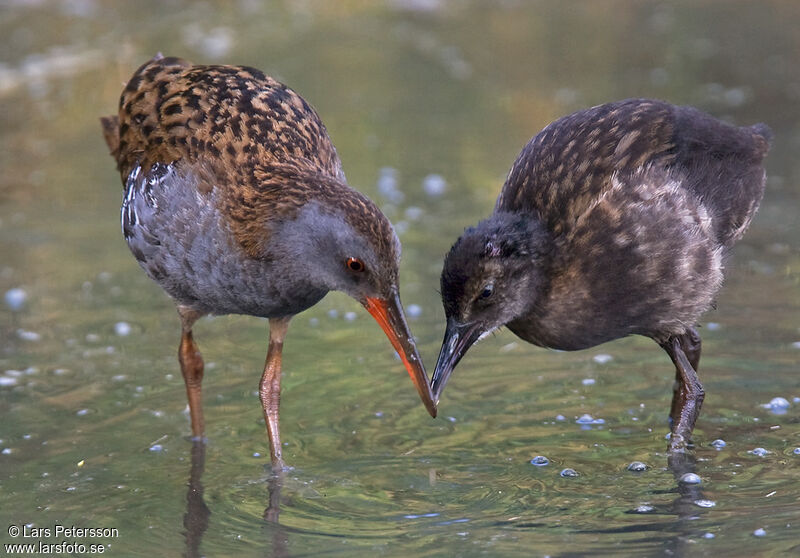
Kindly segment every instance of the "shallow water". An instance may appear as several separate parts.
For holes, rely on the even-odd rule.
[[[311,4],[111,2],[42,0],[0,3],[0,292],[7,295],[0,309],[0,527],[1,542],[102,543],[110,555],[422,556],[669,555],[776,556],[800,551],[800,454],[800,320],[800,168],[794,155],[800,147],[800,10],[793,2],[658,5],[646,3],[464,3],[437,1]],[[101,138],[97,117],[114,111],[121,85],[139,64],[158,50],[204,62],[250,63],[287,82],[314,104],[327,124],[351,184],[378,201],[399,231],[403,246],[401,290],[423,358],[432,366],[441,340],[443,315],[436,291],[442,256],[461,229],[489,213],[506,171],[526,140],[552,119],[582,107],[629,96],[652,96],[697,106],[743,125],[765,120],[775,132],[767,194],[751,229],[737,247],[716,309],[702,318],[703,354],[700,373],[708,394],[695,433],[695,458],[669,464],[664,449],[673,370],[664,352],[648,339],[628,338],[586,351],[562,353],[530,347],[505,330],[472,349],[449,382],[436,421],[428,417],[384,335],[358,304],[336,293],[292,321],[285,349],[281,420],[285,457],[292,467],[279,481],[270,478],[267,443],[256,389],[266,348],[267,322],[248,317],[207,317],[195,329],[208,366],[204,386],[208,445],[192,446],[176,352],[180,326],[169,299],[140,271],[119,234],[120,183]],[[9,525],[54,529],[56,524],[119,529],[115,537],[10,536]],[[785,398],[789,408],[764,408],[775,397]],[[700,485],[678,481],[688,471],[700,476]],[[644,472],[627,470],[635,460],[648,465]],[[530,464],[537,455],[549,459],[544,467]],[[570,467],[578,477],[559,475]]]

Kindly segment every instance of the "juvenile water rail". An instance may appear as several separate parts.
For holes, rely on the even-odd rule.
[[[490,217],[464,232],[446,256],[441,277],[441,293],[447,321],[445,335],[432,380],[434,399],[438,402],[449,376],[470,346],[487,333],[505,325],[521,339],[539,346],[574,351],[633,334],[651,337],[667,352],[677,369],[670,416],[672,421],[671,451],[685,450],[705,395],[697,374],[702,342],[695,326],[700,315],[711,307],[722,282],[725,257],[748,228],[762,198],[766,177],[762,162],[769,148],[771,133],[767,126],[733,127],[698,110],[645,99],[629,99],[576,112],[551,123],[525,146],[513,165]]]
[[[140,265],[175,301],[182,326],[179,359],[187,391],[193,437],[202,438],[204,430],[201,396],[203,361],[191,331],[197,319],[206,314],[242,314],[269,318],[269,346],[259,390],[268,432],[273,466],[283,467],[278,419],[283,342],[291,317],[317,303],[331,290],[343,291],[360,302],[379,323],[403,361],[430,415],[437,415],[428,380],[404,315],[398,292],[400,244],[390,222],[370,199],[348,186],[337,153],[317,112],[293,90],[251,67],[202,66],[159,55],[137,69],[120,96],[119,115],[101,118],[105,138],[120,171],[124,188],[120,220],[126,242]]]

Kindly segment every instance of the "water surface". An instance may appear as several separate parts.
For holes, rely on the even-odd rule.
[[[375,556],[785,555],[799,550],[800,392],[800,241],[798,237],[800,118],[800,10],[794,2],[749,3],[534,2],[232,3],[54,1],[0,3],[0,293],[16,290],[0,311],[0,540],[9,544],[8,525],[116,527],[118,537],[98,539],[111,555]],[[443,315],[436,291],[442,256],[463,228],[488,214],[512,160],[529,137],[555,118],[583,107],[625,97],[650,96],[693,105],[740,124],[766,121],[775,132],[768,189],[759,214],[729,263],[717,309],[702,318],[704,350],[700,373],[708,394],[695,433],[695,460],[669,464],[664,449],[673,370],[666,355],[650,340],[633,337],[571,354],[529,347],[504,330],[471,350],[452,377],[435,421],[429,418],[384,336],[363,309],[343,295],[333,294],[292,321],[285,349],[281,422],[285,458],[293,467],[279,483],[271,481],[266,436],[256,391],[267,343],[267,322],[250,317],[207,317],[194,330],[208,366],[204,386],[208,444],[192,446],[176,352],[180,327],[170,301],[140,270],[124,245],[117,220],[122,188],[100,133],[97,117],[114,112],[121,87],[136,67],[157,51],[199,61],[255,65],[291,85],[317,107],[336,145],[351,184],[377,201],[395,224],[403,244],[401,289],[423,357],[432,366],[441,340]],[[762,406],[778,396],[788,401],[782,412]],[[699,474],[701,485],[678,482],[684,472]],[[627,470],[634,460],[647,464],[643,472]],[[529,463],[537,455],[550,460],[545,467]],[[559,475],[570,467],[578,477]]]

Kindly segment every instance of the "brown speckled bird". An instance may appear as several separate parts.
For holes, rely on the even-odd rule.
[[[437,403],[450,374],[470,346],[487,333],[505,325],[520,338],[538,346],[564,350],[578,350],[632,334],[652,337],[669,355],[677,370],[671,413],[672,423],[671,452],[685,449],[705,395],[697,374],[702,342],[694,326],[701,314],[711,307],[722,282],[724,257],[746,230],[762,198],[766,178],[762,165],[772,135],[765,125],[737,128],[690,107],[679,107],[655,100],[631,99],[590,108],[559,119],[534,137],[517,157],[499,196],[492,216],[466,231],[447,254],[441,278],[441,292],[448,325],[431,384]]]
[[[290,317],[316,304],[330,290],[341,290],[359,301],[377,321],[401,357],[430,415],[437,415],[425,371],[406,322],[398,292],[399,241],[389,221],[372,201],[347,185],[337,153],[318,114],[294,91],[255,69],[246,67],[193,65],[181,59],[157,56],[138,69],[122,92],[118,115],[101,119],[106,140],[119,168],[124,186],[121,219],[125,240],[142,268],[175,300],[182,325],[179,359],[187,390],[193,437],[202,438],[204,430],[201,397],[203,362],[192,335],[193,323],[204,314],[243,314],[269,318],[269,347],[259,391],[268,430],[273,467],[283,467],[278,423],[282,348]]]

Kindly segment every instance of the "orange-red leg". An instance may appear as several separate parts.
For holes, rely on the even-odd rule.
[[[204,432],[204,422],[202,406],[202,395],[201,386],[203,377],[204,365],[201,354],[192,336],[192,327],[195,322],[203,314],[187,307],[179,306],[178,311],[182,324],[182,333],[179,351],[179,360],[185,384],[190,413],[192,433],[193,439],[197,440],[202,439]]]
[[[269,439],[271,460],[274,469],[279,470],[284,467],[282,456],[279,426],[280,386],[281,375],[282,353],[284,338],[289,325],[290,317],[270,318],[270,338],[264,371],[260,383],[259,392],[264,412]]]

